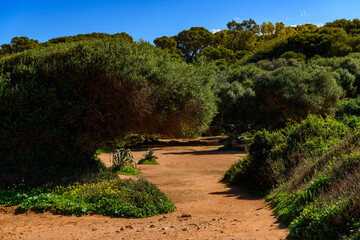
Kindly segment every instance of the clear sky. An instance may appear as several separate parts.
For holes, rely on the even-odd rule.
[[[201,26],[210,30],[219,29],[226,29],[226,23],[234,19],[239,22],[252,18],[260,25],[263,21],[282,22],[287,26],[309,23],[320,25],[342,18],[349,19],[360,18],[360,0],[274,0],[270,1],[260,0],[184,0],[180,1],[162,0],[116,0],[8,0],[0,0],[0,44],[9,43],[13,37],[25,36],[43,42],[55,37],[75,35],[81,33],[103,32],[111,34],[121,32],[125,32],[133,36],[134,40],[143,39],[152,43],[155,38],[163,36],[173,36],[183,30],[196,26]]]

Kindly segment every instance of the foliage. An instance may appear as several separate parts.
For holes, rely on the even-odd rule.
[[[306,56],[305,55],[301,53],[297,53],[292,51],[289,51],[284,53],[279,57],[281,58],[290,59],[292,58],[300,61],[304,61],[306,60]]]
[[[237,23],[235,20],[231,20],[233,21],[227,23],[227,26],[229,30],[238,31],[250,31],[256,34],[260,33],[260,27],[254,20],[250,18],[249,20],[245,20],[241,23]]]
[[[139,164],[146,164],[157,165],[159,164],[156,160],[158,157],[154,155],[154,150],[151,148],[150,148],[147,150],[149,151],[144,154],[144,158],[140,159],[138,163]]]
[[[193,27],[188,30],[184,30],[174,37],[177,43],[177,46],[181,51],[185,59],[189,62],[193,61],[196,55],[203,49],[209,46],[212,41],[212,39],[213,35],[206,29],[202,27]]]
[[[173,55],[174,57],[175,58],[180,61],[182,60],[182,54],[181,50],[177,48],[177,44],[176,40],[172,37],[169,38],[169,37],[164,36],[160,38],[157,38],[154,40],[154,44],[158,47],[159,47],[167,51]]]
[[[84,41],[109,38],[119,38],[133,42],[133,38],[131,36],[124,32],[114,34],[98,33],[94,32],[90,34],[80,34],[72,36],[61,37],[55,38],[49,40],[43,44],[49,46],[50,44],[65,43],[73,42]]]
[[[121,167],[122,168],[117,168],[111,167],[111,170],[116,171],[116,173],[124,175],[138,175],[142,173],[133,165],[131,164],[126,164]]]
[[[106,216],[131,218],[134,217],[147,217],[172,212],[175,208],[173,204],[167,198],[156,186],[143,179],[135,181],[131,180],[110,179],[99,182],[84,184],[75,183],[66,187],[42,187],[32,188],[16,187],[5,190],[0,190],[0,205],[11,206],[18,205],[19,211],[25,212],[31,210],[41,212],[49,211],[58,214],[67,214],[79,216],[89,214],[101,214]]]
[[[98,166],[92,157],[97,149],[109,141],[132,134],[157,134],[174,137],[194,137],[205,131],[215,112],[215,99],[212,87],[214,83],[215,71],[213,65],[200,61],[192,65],[175,61],[168,53],[145,42],[134,43],[122,38],[106,38],[101,40],[83,41],[72,43],[57,44],[46,48],[38,48],[0,59],[0,152],[2,156],[0,163],[0,186],[4,187],[21,182],[24,178],[26,184],[36,185],[74,176],[87,169],[97,170]]]
[[[22,52],[26,50],[41,47],[48,47],[54,45],[54,44],[65,43],[84,41],[109,38],[117,38],[125,40],[133,43],[133,38],[125,32],[113,34],[99,33],[94,32],[90,34],[80,34],[72,36],[60,37],[51,39],[46,42],[39,44],[38,40],[30,39],[24,36],[22,37],[13,37],[10,44],[5,44],[1,45],[0,53],[0,57],[8,54],[12,54]]]
[[[39,43],[38,40],[30,39],[28,37],[24,36],[20,37],[13,37],[10,44],[5,44],[1,45],[0,58],[1,56],[2,55],[11,54],[25,51],[26,50],[39,47]]]
[[[350,237],[351,239],[358,234],[360,220],[359,211],[360,202],[359,195],[359,187],[358,183],[360,178],[359,151],[359,132],[350,135],[319,158],[315,159],[311,162],[305,162],[296,169],[290,178],[268,196],[269,200],[274,207],[277,217],[285,223],[289,225],[290,232],[288,236],[289,239],[337,239]]]
[[[340,109],[342,114],[346,114],[351,115],[360,116],[360,97],[352,99],[351,99],[347,101],[344,101],[338,104],[339,109]]]
[[[131,150],[124,147],[118,149],[114,149],[111,154],[112,163],[113,163],[112,169],[116,171],[118,170],[122,170],[127,165],[133,165],[136,170],[136,163],[132,154]]]
[[[311,115],[300,123],[289,124],[284,128],[272,133],[265,130],[259,131],[256,133],[252,142],[248,148],[248,156],[243,160],[233,165],[225,174],[223,181],[230,182],[242,183],[261,190],[268,190],[280,183],[286,181],[290,173],[303,161],[309,158],[319,157],[325,152],[340,142],[340,140],[350,132],[350,128],[331,117],[322,118]]]
[[[359,212],[360,208],[360,190],[359,186],[360,176],[360,157],[359,152],[360,134],[358,130],[359,120],[357,116],[348,114],[350,111],[334,118],[329,116],[325,118],[310,116],[300,123],[289,123],[285,128],[270,132],[263,130],[256,133],[253,141],[248,148],[249,155],[243,160],[233,165],[224,175],[224,181],[247,185],[253,189],[272,190],[266,198],[274,208],[277,218],[289,227],[288,239],[355,239],[359,236],[360,218]],[[356,103],[351,101],[345,102],[341,106],[350,105]]]
[[[221,85],[219,89],[218,95],[220,99],[219,104],[219,110],[225,123],[234,123],[242,125],[272,128],[283,124],[289,120],[294,120],[298,121],[306,118],[308,114],[335,114],[336,106],[342,96],[343,91],[336,81],[335,75],[322,68],[316,67],[307,69],[302,67],[303,65],[295,60],[287,60],[279,61],[265,62],[259,62],[257,66],[249,65],[243,66],[235,65],[231,67],[227,76],[227,82]],[[265,71],[260,68],[268,69]]]

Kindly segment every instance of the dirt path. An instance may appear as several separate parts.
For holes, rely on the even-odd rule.
[[[77,217],[54,215],[49,213],[41,214],[32,213],[16,215],[12,213],[0,213],[0,239],[130,239],[218,239],[285,239],[286,231],[276,220],[263,199],[258,199],[240,188],[231,188],[219,182],[223,173],[228,167],[239,159],[240,153],[229,151],[216,151],[219,144],[217,138],[207,137],[191,143],[180,143],[180,147],[172,144],[155,146],[153,148],[160,164],[156,166],[145,165],[138,167],[142,172],[142,176],[154,183],[174,202],[177,208],[173,213],[144,219],[119,219],[100,216],[91,216]],[[134,158],[138,161],[148,148],[133,150]],[[109,164],[109,156],[104,154],[99,157],[107,164]],[[185,213],[192,217],[180,217]]]

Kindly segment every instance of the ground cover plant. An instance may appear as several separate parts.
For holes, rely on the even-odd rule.
[[[116,173],[124,175],[138,175],[142,173],[133,165],[127,164],[126,164],[121,168],[117,170],[116,169]]]
[[[18,186],[0,191],[0,205],[10,206],[17,205],[18,207],[17,212],[25,212],[30,210],[40,212],[49,211],[56,214],[66,214],[78,216],[89,214],[99,214],[114,217],[147,217],[170,212],[176,208],[167,197],[154,185],[143,179],[135,180],[121,180],[117,178],[113,178],[90,183],[77,183],[64,187],[59,186],[53,187],[47,186],[32,188],[24,186]]]

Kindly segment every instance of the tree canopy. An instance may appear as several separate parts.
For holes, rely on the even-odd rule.
[[[6,185],[20,182],[24,178],[27,183],[46,183],[54,171],[60,172],[67,169],[94,165],[93,155],[96,150],[108,141],[131,134],[158,134],[171,137],[190,137],[197,136],[206,130],[216,110],[215,97],[212,88],[214,84],[215,71],[211,63],[197,62],[191,65],[176,60],[168,53],[145,42],[131,42],[126,39],[116,38],[106,38],[104,39],[58,44],[48,47],[34,49],[0,59],[0,152],[2,156],[0,160],[0,169],[6,169],[6,173],[0,174],[0,183]]]

